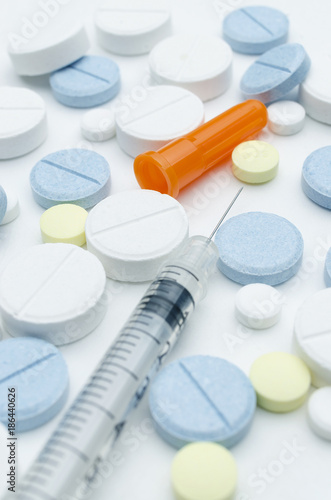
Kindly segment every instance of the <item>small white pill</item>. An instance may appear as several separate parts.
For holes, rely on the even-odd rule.
[[[327,124],[331,124],[331,62],[330,55],[325,54],[315,53],[312,58],[312,65],[307,77],[300,87],[299,95],[299,99],[306,111],[307,115],[316,120]]]
[[[45,139],[47,135],[47,129],[46,108],[43,99],[36,93],[26,88],[12,87],[0,87],[0,159],[8,159],[18,157],[24,155],[38,147]]]
[[[317,390],[310,396],[308,404],[308,419],[311,427],[314,432],[319,436],[327,440],[331,440],[331,387],[324,387]]]
[[[86,237],[88,250],[96,255],[102,263],[108,277],[121,281],[140,282],[154,279],[161,265],[181,246],[188,236],[188,220],[183,207],[172,197],[150,190],[133,190],[119,193],[111,196],[102,201],[92,209],[88,216],[86,224]]]
[[[282,304],[282,298],[280,293],[274,288],[272,286],[260,283],[254,283],[242,287],[237,294],[235,300],[235,311],[238,321],[248,328],[257,329],[266,329],[276,324],[280,319]]]
[[[152,77],[158,84],[171,84],[183,87],[199,96],[204,101],[212,99],[225,92],[230,85],[232,73],[232,51],[229,45],[217,37],[205,35],[183,34],[167,38],[156,45],[149,55],[149,64]]]
[[[92,254],[74,245],[61,243],[54,244],[50,243],[29,248],[22,254],[12,260],[4,270],[0,277],[0,309],[4,327],[12,336],[31,336],[38,337],[58,345],[66,344],[82,338],[93,330],[101,321],[106,311],[106,303],[103,296],[106,283],[106,276],[101,264]]]
[[[98,40],[101,46],[111,52],[123,55],[135,55],[147,53],[163,38],[167,36],[171,33],[171,18],[168,3],[164,0],[103,0],[96,10],[95,22]]]
[[[16,71],[19,75],[34,76],[46,74],[55,71],[72,63],[80,58],[86,53],[90,46],[86,31],[83,25],[77,20],[73,20],[71,16],[61,15],[59,14],[46,25],[38,28],[32,21],[27,18],[22,18],[21,35],[9,34],[8,52]],[[43,13],[44,19],[48,17]]]
[[[300,356],[310,369],[312,374],[312,384],[317,387],[331,384],[331,288],[327,288],[316,293],[307,299],[298,310],[295,321],[294,330],[294,346],[296,353]]]
[[[175,86],[162,86],[154,86],[149,89],[146,98],[138,104],[135,108],[122,112],[116,114],[116,127],[117,139],[120,146],[126,153],[134,157],[146,151],[159,149],[172,140],[192,131],[204,122],[204,106],[201,100],[197,96],[186,90]]]
[[[20,207],[18,198],[16,193],[12,190],[8,189],[4,186],[7,198],[7,206],[6,213],[0,225],[3,225],[11,222],[16,219],[19,215],[20,211]]]
[[[97,108],[89,111],[84,114],[81,123],[81,131],[83,136],[88,140],[94,142],[101,142],[106,141],[113,137],[116,133],[115,124],[115,117],[113,111],[109,109],[103,108]]]
[[[302,130],[305,120],[305,110],[303,106],[294,101],[278,101],[268,106],[268,126],[271,131],[276,134],[286,136],[295,134]]]

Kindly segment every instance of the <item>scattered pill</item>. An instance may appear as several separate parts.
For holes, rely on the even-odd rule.
[[[82,119],[81,123],[81,127],[82,135],[88,140],[94,142],[101,142],[106,141],[110,139],[114,136],[116,132],[115,123],[115,117],[113,111],[109,109],[103,108],[96,108],[98,109],[93,109],[85,113]]]
[[[331,210],[331,171],[330,167],[331,155],[331,146],[327,146],[316,150],[307,157],[303,165],[302,174],[302,188],[307,197],[320,206]]]
[[[232,455],[228,450],[217,444],[205,442],[199,442],[187,445],[177,453],[172,464],[171,474],[173,491],[177,500],[232,500],[235,492],[237,480],[237,468],[236,463]]]
[[[329,249],[328,253],[327,253],[325,261],[324,274],[325,283],[327,287],[331,287],[331,249]]]
[[[218,248],[220,257],[218,263],[219,270],[226,276],[234,281],[244,285],[252,283],[263,283],[271,285],[276,285],[286,281],[296,274],[301,265],[303,252],[303,239],[298,229],[286,219],[275,214],[259,212],[248,212],[231,218],[222,225],[216,234],[215,241]]]
[[[0,358],[1,371],[0,380],[0,421],[8,425],[8,405],[10,389],[14,388],[15,407],[14,412],[16,421],[15,426],[17,432],[27,431],[38,427],[46,423],[59,413],[67,400],[69,385],[68,369],[61,353],[55,346],[40,339],[32,338],[17,338],[5,340],[1,343]]]
[[[50,77],[50,83],[53,94],[58,101],[66,106],[78,108],[85,108],[98,106],[114,98],[118,93],[120,89],[120,74],[118,65],[113,61],[107,57],[95,56],[85,56],[68,66],[53,73]]]
[[[310,67],[310,60],[305,50],[302,45],[296,43],[280,45],[268,51],[258,58],[247,70],[243,76],[240,85],[241,91],[246,99],[258,99],[265,103],[269,103],[285,96],[305,79]]]
[[[151,386],[149,402],[150,410],[157,430],[160,436],[174,447],[179,448],[190,442],[199,441],[208,441],[217,442],[227,447],[233,446],[245,436],[249,429],[255,412],[256,400],[254,390],[248,377],[237,367],[224,359],[208,356],[193,356],[175,361],[162,370]]]
[[[312,384],[317,387],[325,385],[331,385],[331,310],[330,306],[331,300],[331,289],[327,288],[316,293],[307,299],[298,310],[295,321],[294,330],[294,346],[296,353],[300,356],[310,369],[312,374]]]
[[[271,131],[276,134],[286,136],[295,134],[302,130],[305,120],[305,108],[295,101],[279,101],[272,104],[268,107],[268,126]]]
[[[293,411],[303,404],[307,396],[311,381],[309,369],[301,359],[291,354],[284,352],[272,352],[261,356],[253,363],[250,373],[250,378],[256,392],[258,405],[266,410],[277,413],[283,413]]]
[[[24,155],[37,148],[45,139],[47,135],[47,129],[46,108],[43,99],[36,93],[26,88],[14,87],[0,87],[0,160],[14,158]]]
[[[286,42],[288,36],[289,22],[287,16],[277,9],[265,6],[250,6],[238,9],[233,11],[224,18],[223,25],[223,36],[225,40],[231,47],[234,51],[246,54],[261,54],[277,46]]]
[[[106,306],[103,296],[106,283],[105,273],[99,261],[90,253],[74,245],[59,243],[40,245],[28,248],[25,252],[12,260],[3,271],[0,282],[0,311],[2,315],[4,329],[14,336],[27,336],[40,337],[56,345],[66,344],[80,339],[95,329],[102,319],[106,311]]]
[[[54,205],[71,202],[85,208],[90,208],[99,202],[109,194],[110,186],[110,172],[108,163],[104,157],[95,152],[83,149],[70,149],[56,152],[48,155],[38,162],[33,168],[30,175],[30,183],[35,201],[44,208],[49,208]]]
[[[86,231],[87,249],[98,257],[104,266],[108,277],[121,281],[145,281],[154,279],[161,265],[181,246],[188,236],[188,220],[184,209],[176,200],[171,197],[152,190],[132,190],[115,194],[102,201],[89,213],[86,224]]]
[[[60,204],[52,207],[45,211],[40,220],[40,225],[42,237],[44,243],[68,243],[80,246],[84,245],[86,243],[85,230],[85,225],[88,212],[83,208],[73,204]]]
[[[230,85],[232,73],[232,51],[228,44],[217,37],[205,35],[198,35],[182,34],[169,37],[157,44],[151,52],[149,58],[149,64],[152,77],[158,84],[168,84],[181,86],[194,93],[203,101],[212,99],[225,92]]]
[[[7,208],[7,197],[6,193],[2,187],[1,185],[0,188],[0,225],[2,222],[6,214]]]
[[[25,29],[29,36],[18,36],[14,34],[9,34],[8,52],[16,72],[20,75],[35,76],[49,73],[72,63],[84,55],[88,50],[90,45],[85,28],[79,21],[68,17],[67,19],[62,16],[57,18],[58,22],[49,23],[46,28],[41,30],[29,22],[28,18],[21,18],[24,23],[22,29]]]
[[[237,319],[246,327],[254,329],[265,329],[274,325],[279,321],[281,314],[281,305],[282,299],[279,292],[269,285],[258,283],[254,283],[243,287],[242,287],[237,294],[235,300],[235,310]]]
[[[134,157],[144,152],[161,148],[170,141],[190,132],[199,126],[204,122],[204,106],[201,100],[194,94],[185,89],[174,86],[160,85],[150,89],[146,98],[124,114],[117,112],[116,119],[117,140],[120,146],[126,153]]]
[[[327,440],[331,440],[331,387],[324,387],[315,391],[310,397],[308,403],[308,417],[309,423],[312,429],[316,434],[322,438]]]
[[[327,124],[331,124],[331,79],[330,58],[329,54],[315,53],[312,59],[312,66],[305,80],[300,86],[299,99],[301,103],[310,117],[316,120]]]
[[[6,187],[5,194],[6,192],[7,204],[6,211],[4,216],[1,222],[1,214],[0,217],[0,225],[3,225],[11,222],[16,219],[19,215],[20,211],[19,201],[17,196],[15,192],[11,190]],[[1,206],[1,202],[0,200],[0,204]],[[0,207],[0,211],[1,213],[1,209]],[[1,194],[0,197],[1,199]]]
[[[277,175],[279,162],[279,154],[275,147],[265,142],[257,140],[253,140],[251,141],[243,142],[235,148],[232,154],[232,170],[234,175],[240,180],[247,183],[256,184],[267,182],[273,179]]]
[[[137,55],[147,53],[153,48],[155,44],[171,33],[171,17],[168,4],[165,0],[104,0],[98,7],[96,11],[95,21],[98,40],[101,46],[111,52],[122,55]]]

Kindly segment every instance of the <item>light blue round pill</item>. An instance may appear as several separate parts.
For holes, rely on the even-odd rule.
[[[149,398],[150,410],[157,430],[160,436],[174,447],[179,448],[191,442],[200,441],[209,441],[219,443],[227,447],[231,447],[242,439],[248,431],[254,415],[256,404],[255,392],[249,378],[237,367],[224,359],[208,356],[192,356],[175,361],[162,370],[155,380],[151,387]]]
[[[238,9],[228,14],[223,21],[223,38],[227,41],[234,51],[247,54],[261,54],[277,46],[286,42],[288,34],[289,24],[287,16],[277,9],[265,6],[250,6]]]
[[[331,247],[328,252],[326,257],[325,264],[324,273],[325,283],[327,287],[331,287]]]
[[[1,223],[5,216],[7,208],[7,195],[1,185],[0,188],[0,223]]]
[[[286,219],[271,213],[255,212],[248,212],[231,218],[220,227],[215,237],[215,243],[219,251],[218,269],[230,279],[243,285],[254,283],[262,283],[270,285],[276,285],[286,281],[296,274],[301,265],[304,245],[302,235],[294,225]]]
[[[317,204],[327,209],[331,209],[331,146],[327,146],[316,150],[307,157],[304,163],[302,171],[302,188],[307,197]]]
[[[302,45],[295,43],[278,46],[268,51],[261,56],[247,69],[242,78],[240,85],[241,91],[246,99],[257,99],[265,103],[269,103],[285,96],[298,85],[303,82],[310,68],[310,59]]]
[[[50,84],[55,98],[61,103],[69,107],[84,108],[92,107],[100,105],[114,98],[118,93],[120,89],[120,74],[118,65],[108,57],[92,56],[85,56],[70,65],[53,73],[50,77]]]
[[[108,196],[110,188],[110,172],[109,165],[105,158],[97,153],[82,149],[73,149],[69,150],[64,150],[53,153],[45,157],[36,164],[33,168],[30,175],[30,183],[36,202],[45,208],[49,208],[57,204],[64,203],[73,203],[87,209],[95,205],[103,199]]]
[[[6,340],[0,343],[0,421],[8,426],[8,403],[12,403],[10,407],[15,408],[16,428],[17,432],[27,431],[38,427],[52,419],[63,407],[67,399],[69,384],[68,372],[66,364],[60,351],[53,345],[40,339],[26,337]]]

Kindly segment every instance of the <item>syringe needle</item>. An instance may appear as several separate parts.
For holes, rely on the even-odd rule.
[[[211,240],[224,220],[233,206],[239,196],[244,188],[245,187],[241,187],[229,205],[214,229],[208,239]]]

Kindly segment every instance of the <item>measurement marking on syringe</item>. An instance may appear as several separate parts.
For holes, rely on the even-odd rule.
[[[72,413],[77,412],[75,411],[78,411],[73,408],[70,409],[71,413],[71,414],[70,414],[66,416],[64,421],[66,426],[67,424],[67,420],[75,420],[79,421],[83,423],[86,423],[87,421],[87,419],[85,419]]]
[[[78,411],[89,415],[92,415],[92,412],[84,408],[77,407],[79,406],[77,405],[82,403],[82,402],[80,399],[76,404],[74,408]]]
[[[123,361],[127,361],[127,358],[124,357],[119,355],[115,354],[113,350],[109,355],[109,358],[116,358]]]
[[[103,396],[102,395],[95,392],[93,392],[87,389],[82,392],[82,396],[83,400],[82,398],[81,402],[89,401],[84,397],[91,397],[99,399]]]
[[[122,366],[116,363],[114,363],[111,361],[107,361],[103,364],[111,365],[121,369],[127,373],[131,376],[136,380],[138,380],[138,377],[132,372],[125,367]]]
[[[103,412],[112,420],[114,420],[114,415],[105,408],[102,406],[94,402],[87,400],[85,400],[84,403],[98,409]]]
[[[152,335],[148,332],[144,330],[135,327],[131,327],[127,326],[125,329],[125,330],[129,330],[138,331],[146,335],[151,338],[159,345],[160,345],[160,343],[158,339],[157,339]]]
[[[173,267],[180,269],[181,269],[186,272],[192,275],[198,282],[200,281],[198,277],[193,273],[189,270],[182,267],[178,265],[172,265],[170,266],[165,266],[166,268]]]
[[[55,449],[54,450],[52,446],[49,442],[47,445],[47,449],[43,450],[39,460],[43,460],[43,457],[49,455],[49,454],[53,456],[54,455],[62,459],[64,456],[63,452],[61,452]]]
[[[28,485],[27,489],[25,490],[25,494],[26,492],[29,496],[30,491],[32,494],[36,494],[38,495],[38,499],[42,498],[46,500],[57,500],[56,498],[49,495],[35,486]]]
[[[122,344],[130,345],[130,346],[134,347],[137,345],[134,343],[129,341],[123,340],[119,340],[118,339],[117,344],[121,343]]]
[[[89,386],[87,387],[91,388],[92,387],[102,391],[107,391],[108,389],[107,387],[100,385],[96,383],[94,383],[95,378],[94,380],[93,378],[93,381],[89,383]]]
[[[46,479],[41,478],[37,473],[27,477],[28,480],[34,483],[38,483],[41,486],[45,485],[46,481],[47,483]]]
[[[50,445],[61,447],[70,451],[77,455],[79,457],[85,462],[88,462],[89,460],[88,456],[83,453],[79,450],[73,446],[67,443],[52,437],[50,440]]]
[[[52,467],[58,467],[60,464],[60,462],[57,462],[57,461],[50,458],[45,458],[44,456],[43,461],[43,463],[50,465]]]
[[[53,435],[55,437],[63,437],[70,440],[76,440],[78,436],[65,431],[59,430],[60,431],[56,431]]]
[[[136,339],[138,340],[142,339],[140,337],[133,334],[126,333],[122,333],[121,336],[122,337],[131,337]]]
[[[122,351],[128,353],[128,354],[132,354],[132,351],[128,349],[120,347],[117,347],[117,345],[115,345],[114,350],[118,351]]]

